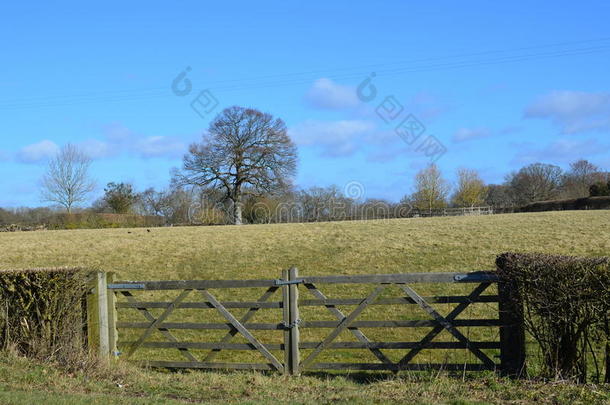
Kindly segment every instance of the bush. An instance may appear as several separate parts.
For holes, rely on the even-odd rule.
[[[74,214],[58,214],[51,218],[48,225],[49,229],[89,229],[112,228],[143,227],[152,227],[161,226],[165,223],[162,217],[152,216],[146,216],[126,214],[109,214],[86,212]]]
[[[593,347],[595,342],[604,339],[606,343],[606,363],[608,363],[608,313],[610,309],[610,257],[588,258],[532,254],[505,253],[497,258],[497,265],[501,277],[517,286],[516,292],[512,299],[523,302],[523,315],[526,329],[538,343],[542,352],[544,371],[547,377],[575,378],[586,382],[588,354],[592,354],[597,368],[598,364]],[[606,366],[606,379],[609,379],[610,370]]]
[[[3,349],[16,349],[19,354],[35,358],[65,362],[77,355],[82,355],[86,340],[85,328],[86,316],[83,305],[92,272],[76,268],[61,268],[59,269],[42,269],[0,272],[0,344]]]
[[[589,189],[590,195],[591,196],[593,197],[598,196],[610,196],[610,181],[606,182],[598,182],[591,185]]]

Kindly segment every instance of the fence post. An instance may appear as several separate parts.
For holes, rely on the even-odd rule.
[[[107,301],[108,311],[108,322],[109,344],[109,354],[116,359],[118,358],[118,349],[117,345],[118,339],[118,332],[116,326],[117,319],[116,298],[116,291],[110,291],[109,292],[107,288],[107,293],[108,297]],[[115,278],[115,273],[109,272],[107,275],[107,283],[110,284],[114,282]]]
[[[291,374],[291,343],[290,316],[290,289],[289,285],[282,285],[282,303],[283,311],[284,337],[284,374],[288,375]],[[281,279],[284,281],[289,281],[289,270],[286,269],[282,270],[282,275]]]
[[[88,295],[87,300],[88,345],[92,349],[97,348],[97,352],[101,358],[107,358],[110,351],[109,343],[108,316],[109,315],[107,289],[107,276],[105,272],[100,271],[95,273],[92,284],[92,293]]]
[[[514,377],[519,377],[525,375],[525,335],[523,313],[523,305],[515,283],[507,280],[500,280],[498,284],[500,331],[500,358],[502,374]]]
[[[299,374],[300,355],[299,350],[299,337],[300,339],[299,324],[300,320],[299,315],[298,301],[299,297],[298,288],[298,284],[290,284],[289,287],[290,331],[290,372],[293,376]],[[295,281],[298,279],[298,269],[294,267],[289,269],[289,281]]]

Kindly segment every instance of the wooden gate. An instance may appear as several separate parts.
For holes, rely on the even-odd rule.
[[[108,309],[100,308],[99,313],[109,313],[108,331],[99,333],[101,343],[105,332],[108,347],[100,350],[135,359],[152,367],[243,369],[273,370],[288,374],[296,374],[310,370],[389,370],[393,371],[435,369],[474,371],[494,370],[513,375],[522,373],[525,359],[523,326],[508,285],[500,281],[494,272],[452,273],[422,273],[313,277],[299,277],[297,268],[283,271],[281,279],[256,280],[136,281],[107,283],[108,300],[91,301],[110,304]],[[469,354],[461,361],[418,361],[424,351],[448,352],[457,349]],[[426,296],[420,291],[425,285],[462,286],[459,294]],[[363,353],[374,361],[344,361],[356,357],[353,352]],[[486,306],[475,317],[463,318],[476,305]],[[238,352],[256,353],[260,361],[245,360]],[[179,360],[160,355],[163,350],[182,356]],[[475,340],[483,334],[472,330],[481,330],[496,339]],[[221,333],[214,336],[206,335],[203,342],[197,333],[211,332]],[[406,308],[416,309],[420,312],[407,317]],[[265,322],[252,322],[255,316],[264,318]],[[413,340],[415,329],[424,333]],[[220,354],[230,361],[216,361]],[[390,315],[402,319],[386,319]],[[449,307],[445,312],[439,306]]]

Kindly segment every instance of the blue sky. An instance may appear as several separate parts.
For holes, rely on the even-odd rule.
[[[171,167],[178,167],[188,144],[199,139],[216,112],[231,105],[252,106],[284,119],[299,149],[298,186],[363,184],[367,196],[397,200],[411,191],[413,175],[435,158],[449,180],[460,166],[478,169],[487,182],[501,182],[506,173],[537,160],[565,166],[582,157],[610,170],[610,25],[610,3],[602,1],[583,3],[565,2],[359,2],[355,1],[233,2],[105,2],[95,6],[81,2],[4,2],[0,7],[0,122],[0,206],[40,205],[39,182],[49,156],[66,143],[78,144],[94,158],[92,173],[99,185],[98,197],[107,181],[129,181],[139,188],[167,186]],[[410,115],[423,125],[417,137],[398,136],[394,128]],[[172,82],[186,68],[193,89],[185,96],[172,93]],[[375,99],[364,101],[357,87],[374,72]],[[422,147],[434,140],[447,150],[441,157]],[[201,116],[190,106],[197,100]]]

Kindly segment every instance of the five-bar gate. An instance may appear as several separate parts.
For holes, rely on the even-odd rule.
[[[97,313],[109,313],[106,332],[102,321],[98,332],[101,352],[118,354],[154,367],[183,368],[272,370],[295,375],[310,370],[412,370],[437,369],[468,371],[495,370],[514,376],[522,373],[525,361],[523,324],[510,285],[499,280],[495,272],[447,273],[420,273],[310,277],[300,277],[296,268],[283,271],[281,279],[252,280],[138,281],[114,282],[109,279],[107,299],[89,300],[99,305]],[[425,295],[431,285],[459,286],[461,291],[452,295]],[[458,362],[449,356],[437,356],[455,350],[465,353]],[[246,352],[255,353],[257,357],[245,356]]]

